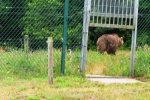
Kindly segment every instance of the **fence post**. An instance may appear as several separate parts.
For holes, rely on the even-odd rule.
[[[29,49],[29,36],[28,35],[24,35],[24,49],[25,53],[28,53]]]
[[[64,75],[65,71],[65,62],[66,48],[67,37],[68,23],[68,16],[69,4],[69,0],[65,0],[64,11],[64,23],[63,34],[63,38],[62,43],[63,41],[62,50],[61,63],[61,74]]]
[[[131,49],[131,53],[130,57],[131,55],[130,68],[130,77],[134,77],[134,69],[135,55],[135,51],[136,45],[135,34],[136,34],[134,30],[132,30],[132,38]]]
[[[87,47],[88,37],[88,33],[89,29],[88,31],[89,25],[89,19],[90,21],[89,17],[90,18],[91,0],[84,0],[84,12],[83,27],[82,41],[82,45],[81,58],[80,70],[81,74],[84,74],[85,72],[86,63],[87,55]]]
[[[48,82],[49,84],[53,84],[53,41],[52,37],[49,37],[47,42],[48,44]]]
[[[134,18],[135,28],[136,29],[132,30],[132,37],[131,50],[131,56],[130,59],[131,57],[130,66],[130,77],[134,77],[134,72],[135,58],[136,46],[137,32],[138,18],[138,12],[139,0],[135,0],[134,3],[134,5],[136,9],[134,9],[134,16],[135,14]]]

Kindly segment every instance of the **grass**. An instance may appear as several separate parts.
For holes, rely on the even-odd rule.
[[[150,59],[149,61],[150,57],[150,53],[149,55],[150,51],[150,48],[146,45],[145,44],[144,48],[139,48],[136,55],[137,55],[136,59],[135,70],[136,68],[135,72],[136,76],[141,76],[145,77],[150,78]]]
[[[140,84],[126,84],[118,85],[120,84],[105,85],[97,83],[93,83],[88,81],[84,78],[79,76],[80,55],[80,51],[75,51],[71,54],[67,53],[66,60],[66,67],[65,69],[66,73],[64,77],[61,77],[60,72],[60,68],[61,54],[60,50],[54,50],[54,85],[48,85],[47,78],[47,52],[43,50],[31,52],[27,54],[20,50],[20,51],[5,52],[1,52],[0,57],[0,63],[1,67],[0,72],[0,81],[1,79],[0,88],[0,99],[5,100],[63,100],[89,100],[93,99],[96,100],[132,100],[148,100],[150,93],[150,82],[148,81],[144,83]],[[86,74],[95,74],[119,76],[129,76],[130,56],[130,52],[126,50],[121,50],[117,52],[116,56],[109,55],[105,54],[103,55],[99,54],[95,51],[88,51],[87,61],[87,65]],[[136,54],[135,73],[135,77],[143,77],[150,78],[150,65],[149,58],[150,60],[150,55],[148,55],[150,51],[149,47],[139,48]]]
[[[1,75],[0,77],[1,79],[5,77],[5,76],[9,77],[10,76],[18,78],[22,78],[39,77],[46,76],[47,70],[47,56],[45,51],[36,52],[27,54],[23,53],[25,52],[19,51],[14,51],[12,52],[5,52],[1,54],[2,63],[1,66],[0,75]]]
[[[113,76],[129,76],[130,68],[130,51],[128,50],[119,50],[121,51],[117,51],[116,56],[104,54],[99,54],[98,52],[90,51],[88,52],[87,65],[87,70],[86,72],[90,74],[110,75]],[[146,45],[142,48],[138,48],[136,52],[135,61],[134,75],[135,77],[139,77],[150,78],[150,53],[150,47]]]
[[[27,54],[20,50],[18,51],[6,52],[2,52],[0,56],[1,61],[0,62],[1,66],[0,75],[0,79],[8,78],[10,77],[27,79],[47,77],[47,52],[43,50],[42,50],[31,52]],[[87,60],[87,64],[86,73],[89,74],[112,75],[110,76],[129,76],[130,60],[130,51],[126,50],[121,50],[117,51],[116,56],[104,54],[100,54],[96,51],[90,51],[92,50],[88,51]],[[148,46],[143,47],[145,48],[141,48],[136,52],[135,73],[135,77],[143,77],[150,78],[150,61],[149,63],[150,56],[149,54],[150,50]],[[70,55],[67,51],[66,59],[65,70],[66,75],[79,75],[80,61],[80,51],[73,51]],[[60,76],[61,55],[61,51],[55,49],[54,52],[54,77],[59,76]]]
[[[144,100],[148,100],[150,92],[150,82],[147,82],[139,84],[120,84],[105,85],[97,83],[93,83],[88,81],[84,78],[72,76],[65,76],[63,77],[56,77],[54,80],[54,84],[52,85],[48,85],[47,79],[33,79],[29,81],[30,80],[15,80],[11,81],[7,80],[3,80],[0,84],[0,88],[1,95],[0,93],[0,98],[4,100],[50,100],[92,100],[90,99],[99,100]]]
[[[20,50],[19,51],[5,52],[1,52],[0,59],[2,59],[0,62],[1,67],[0,74],[0,79],[8,78],[10,77],[17,78],[21,78],[26,79],[47,77],[47,62],[48,64],[47,55],[47,51],[42,50],[31,52],[30,52],[27,54]],[[66,75],[75,75],[79,74],[80,54],[80,52],[75,52],[70,55],[67,54],[66,61],[66,70],[65,68]],[[54,59],[54,76],[59,76],[60,74],[61,56],[61,51],[59,50],[54,50],[54,55],[53,53]]]
[[[130,67],[129,51],[121,51],[117,52],[117,55],[116,56],[104,54],[100,54],[97,52],[89,51],[88,54],[87,68],[87,72],[91,74],[102,74],[106,75],[119,76],[128,76],[129,74],[129,65]]]

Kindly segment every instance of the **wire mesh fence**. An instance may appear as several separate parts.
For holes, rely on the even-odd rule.
[[[48,37],[53,37],[54,43],[53,42],[54,52],[54,74],[60,74],[62,44],[63,25],[64,21],[64,0],[36,0],[27,1],[29,0],[21,1],[14,1],[2,0],[0,6],[0,26],[1,30],[0,37],[0,59],[1,69],[0,67],[1,79],[8,75],[8,76],[25,77],[29,78],[30,77],[42,77],[47,76],[47,45],[46,40],[47,42]],[[80,60],[80,53],[81,39],[82,29],[83,1],[70,1],[69,11],[68,28],[69,30],[67,36],[67,40],[66,63],[66,74],[69,73],[76,74],[74,73],[78,72]],[[25,42],[24,38],[25,34],[29,37],[27,45]],[[25,44],[29,48],[28,52],[25,52]]]
[[[56,49],[54,53],[55,60],[54,58],[55,66],[60,66],[61,50],[62,41],[61,38],[63,27],[63,13],[64,3],[65,2],[56,0],[54,1],[49,0],[45,1],[41,0],[21,1],[13,1],[3,0],[1,4],[1,13],[0,17],[1,21],[1,32],[0,36],[1,50],[1,57],[0,55],[1,63],[1,78],[8,75],[9,76],[11,75],[15,77],[22,77],[26,78],[35,77],[42,77],[47,76],[47,45],[46,40],[47,42],[48,37],[53,37],[54,41],[54,48],[57,48]],[[29,44],[28,46],[30,51],[26,52],[25,53],[24,47],[25,43],[24,42],[24,35],[28,35],[29,37],[29,41],[28,39]]]
[[[150,54],[150,39],[149,41],[150,37],[150,10],[149,1],[147,0],[140,0],[139,4],[139,8],[138,29],[137,44],[136,62],[134,63],[136,63],[135,66],[135,72],[136,76],[139,76],[150,77],[150,60],[149,62]]]
[[[47,77],[47,42],[48,37],[53,37],[54,42],[53,47],[54,45],[54,76],[60,74],[61,59],[62,45],[62,39],[64,15],[64,0],[32,0],[16,1],[2,0],[0,4],[0,66],[0,78],[9,77],[21,77],[25,78],[36,77]],[[86,73],[95,74],[119,75],[124,76],[129,76],[130,56],[131,31],[127,30],[101,28],[91,27],[89,28],[88,51],[87,68]],[[75,75],[79,74],[79,70],[81,54],[83,14],[84,0],[70,0],[69,3],[69,12],[67,40],[67,44],[65,64],[65,74],[70,75]],[[149,46],[150,42],[149,40],[150,36],[149,31],[150,27],[150,13],[149,0],[140,0],[139,12],[138,27],[137,50],[136,63],[135,70],[135,74],[142,77],[146,70],[147,75],[149,75],[150,63],[148,59],[150,58],[149,52]],[[111,33],[116,31],[119,35],[124,37],[124,44],[122,48],[118,50],[116,56],[106,55],[108,54],[103,55],[99,54],[96,49],[96,42],[99,36],[100,36],[104,33]],[[25,53],[24,44],[25,46],[24,38],[25,34],[29,36],[29,51]]]

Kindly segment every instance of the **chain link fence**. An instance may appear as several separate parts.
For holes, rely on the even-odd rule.
[[[144,76],[144,77],[148,77],[149,79],[150,75],[150,60],[149,62],[150,56],[150,39],[149,41],[150,37],[150,4],[149,6],[150,2],[150,1],[146,0],[140,0],[139,5],[138,27],[137,45],[136,61],[135,64],[135,75],[139,77]]]
[[[62,41],[64,14],[64,0],[24,0],[16,1],[2,0],[0,4],[0,66],[0,78],[2,79],[6,77],[19,77],[23,78],[40,77],[47,77],[47,42],[48,37],[53,37],[54,42],[53,47],[54,45],[54,76],[60,75],[61,58],[62,46]],[[131,31],[127,30],[116,29],[112,29],[89,27],[88,52],[87,66],[86,73],[89,74],[98,74],[127,76],[129,75],[130,57]],[[67,40],[67,46],[65,64],[65,75],[78,75],[79,73],[80,60],[81,56],[82,32],[83,14],[84,0],[69,0],[69,12]],[[135,72],[136,76],[149,76],[150,64],[149,60],[150,56],[149,54],[150,50],[149,48],[150,40],[149,42],[150,35],[149,31],[150,27],[150,8],[148,0],[140,0],[139,15],[138,26],[137,49],[136,61],[135,68]],[[96,42],[99,36],[103,33],[110,33],[113,32],[117,32],[119,35],[124,37],[124,43],[123,47],[118,50],[116,56],[106,55],[100,55],[96,50]],[[29,51],[27,52],[24,51],[24,36],[28,34],[29,40]]]
[[[1,63],[0,72],[0,78],[4,78],[6,76],[29,78],[32,77],[43,77],[47,76],[47,41],[48,37],[52,37],[54,42],[53,44],[54,50],[54,74],[59,76],[60,72],[61,61],[62,43],[62,39],[64,19],[64,0],[32,0],[16,1],[2,0],[0,6],[0,27],[1,31],[0,36],[0,65]],[[83,1],[74,0],[69,2],[69,12],[67,42],[66,58],[65,71],[66,75],[70,73],[72,75],[78,73],[79,66],[80,60],[80,52],[82,31]],[[26,44],[24,41],[24,35],[28,35],[28,41]],[[25,53],[25,45],[28,45],[29,50]]]

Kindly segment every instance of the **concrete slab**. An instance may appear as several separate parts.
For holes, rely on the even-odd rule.
[[[128,84],[139,83],[143,83],[140,81],[132,78],[122,77],[118,77],[108,76],[94,75],[86,75],[87,79],[87,80],[95,82],[97,82],[105,84]]]

